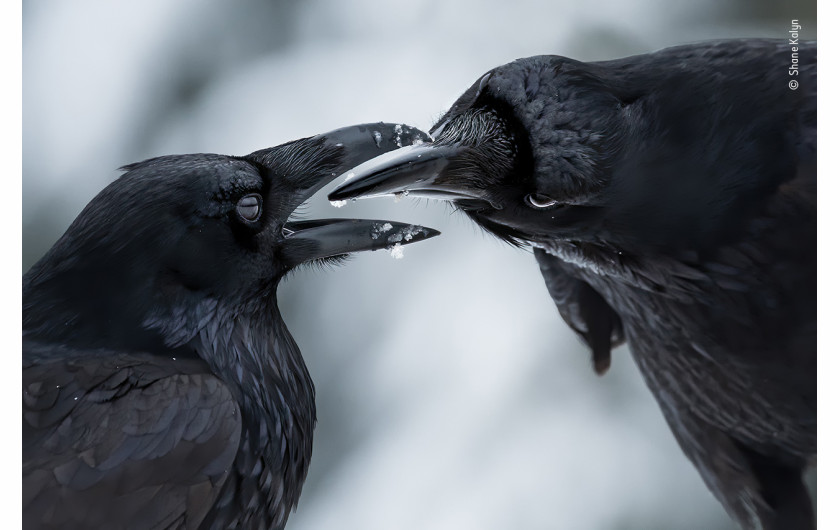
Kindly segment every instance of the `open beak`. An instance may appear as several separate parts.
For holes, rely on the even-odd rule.
[[[323,258],[361,251],[395,248],[439,235],[438,231],[421,226],[390,221],[350,219],[323,219],[321,220],[287,221],[282,228],[282,239],[300,246],[301,257],[307,260]],[[425,132],[407,125],[381,122],[349,126],[308,139],[323,147],[333,146],[342,148],[342,157],[340,166],[336,172],[326,175],[298,194],[297,199],[301,204],[325,186],[336,179],[336,175],[379,155],[431,140]],[[250,156],[257,158],[271,155],[271,150],[265,150],[265,154],[258,152]]]
[[[306,259],[310,260],[362,251],[370,251],[384,249],[395,249],[407,244],[413,243],[439,235],[439,231],[421,226],[382,220],[338,219],[317,220],[285,223],[284,232],[285,240],[300,242],[306,249]]]

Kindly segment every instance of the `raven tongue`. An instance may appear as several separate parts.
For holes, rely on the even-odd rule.
[[[439,235],[439,231],[426,227],[390,221],[353,219],[323,219],[285,223],[283,230],[284,240],[305,243],[302,259],[311,260],[361,251],[370,251],[388,248],[398,248],[403,245],[413,243]]]

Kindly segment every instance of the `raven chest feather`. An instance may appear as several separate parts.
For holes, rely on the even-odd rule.
[[[648,385],[667,417],[690,413],[741,441],[804,456],[816,453],[816,390],[813,382],[816,371],[815,306],[811,304],[815,290],[810,273],[794,273],[807,269],[808,256],[798,260],[800,264],[772,265],[753,259],[736,248],[722,250],[717,260],[693,265],[672,259],[637,257],[576,244],[553,245],[551,253],[570,264],[574,275],[597,291],[620,317],[629,347]]]

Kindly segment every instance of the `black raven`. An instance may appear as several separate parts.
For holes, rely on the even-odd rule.
[[[278,311],[275,291],[280,278],[301,263],[338,259],[347,253],[415,242],[437,235],[437,231],[413,225],[352,219],[290,220],[293,211],[338,174],[372,156],[424,138],[426,134],[407,126],[380,123],[354,126],[237,157],[208,154],[164,156],[124,167],[127,172],[93,199],[54,246],[23,278],[23,519],[25,528],[237,528],[260,529],[283,527],[300,494],[310,460],[315,422],[314,388],[301,354]]]
[[[611,349],[625,341],[681,447],[728,513],[745,528],[786,529],[814,527],[813,509],[801,476],[816,454],[816,43],[747,39],[693,44],[611,61],[585,63],[558,56],[533,56],[493,69],[467,90],[433,128],[434,142],[394,151],[352,169],[357,174],[330,195],[331,200],[399,193],[448,199],[487,231],[515,245],[532,247],[549,291],[563,319],[591,348],[595,370],[600,374],[609,368]]]

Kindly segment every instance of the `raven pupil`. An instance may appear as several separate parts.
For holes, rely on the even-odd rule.
[[[534,208],[540,209],[544,209],[552,207],[558,204],[559,202],[545,195],[537,193],[533,193],[526,196],[526,203],[530,206]]]
[[[248,221],[254,221],[259,217],[261,208],[261,199],[259,195],[255,194],[251,194],[245,196],[240,199],[237,205],[237,213],[244,219]]]

